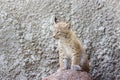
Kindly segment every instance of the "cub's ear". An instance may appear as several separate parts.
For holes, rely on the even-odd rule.
[[[66,26],[67,29],[70,29],[71,27],[71,23],[69,21]]]
[[[54,19],[54,23],[58,23],[58,19],[55,17]]]

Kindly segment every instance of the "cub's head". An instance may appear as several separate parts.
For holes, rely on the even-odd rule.
[[[53,37],[56,39],[66,38],[69,34],[70,30],[70,23],[62,22],[58,22],[56,18],[55,17],[55,22],[53,32]]]

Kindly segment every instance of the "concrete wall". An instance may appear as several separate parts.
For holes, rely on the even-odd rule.
[[[58,62],[58,52],[56,46],[55,40],[52,37],[52,28],[54,23],[53,20],[54,16],[57,16],[59,20],[64,21],[70,21],[72,25],[73,30],[76,31],[77,34],[83,43],[90,60],[90,65],[91,69],[90,73],[93,79],[94,80],[119,80],[120,78],[120,1],[118,0],[0,0],[0,80],[41,80],[41,78],[51,74],[57,70],[59,65]]]

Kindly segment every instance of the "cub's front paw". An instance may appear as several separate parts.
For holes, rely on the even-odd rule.
[[[57,72],[62,71],[67,69],[63,69],[59,68],[57,71]]]
[[[79,71],[83,69],[78,65],[72,65],[71,68],[72,70]]]

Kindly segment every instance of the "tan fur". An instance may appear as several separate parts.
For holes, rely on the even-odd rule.
[[[84,49],[79,40],[76,36],[74,32],[71,30],[70,25],[70,24],[63,22],[56,22],[54,28],[53,34],[54,38],[58,40],[58,44],[59,56],[60,70],[64,69],[68,69],[70,68],[74,70],[83,70],[89,72],[89,67],[88,58],[86,54]]]

